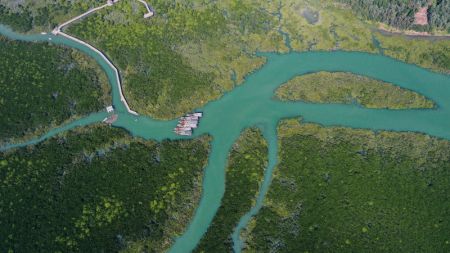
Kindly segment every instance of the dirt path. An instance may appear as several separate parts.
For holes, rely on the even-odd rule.
[[[380,24],[377,29],[373,29],[376,31],[382,34],[382,35],[391,36],[404,36],[405,38],[412,39],[421,39],[434,41],[437,40],[446,40],[450,39],[450,34],[436,35],[430,34],[426,32],[420,32],[408,30],[401,30],[388,27],[385,26],[387,25]]]
[[[102,9],[108,6],[112,6],[113,4],[108,3],[101,6],[91,9],[84,13],[78,16],[71,19],[72,20],[67,21],[56,27],[54,31],[61,32],[61,29],[66,26],[70,24],[71,23],[83,18],[84,17],[92,13]]]

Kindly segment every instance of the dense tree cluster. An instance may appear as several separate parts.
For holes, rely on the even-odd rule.
[[[414,21],[414,14],[423,3],[420,2],[427,2],[424,0],[419,1],[399,0],[392,1],[388,0],[341,0],[342,2],[347,3],[357,12],[361,14],[365,18],[382,22],[396,27],[403,28],[407,28],[411,27]]]
[[[70,132],[63,136],[55,137],[38,145],[0,153],[0,252],[117,252],[144,238],[148,240],[153,252],[163,252],[176,233],[182,233],[199,200],[192,197],[200,195],[202,172],[207,160],[209,147],[207,138],[185,141],[164,141],[160,143],[130,138],[124,130],[100,126]],[[144,246],[138,253],[149,250],[148,246]],[[179,219],[187,216],[186,220]]]
[[[326,128],[311,124],[300,124],[295,120],[283,121],[279,129],[280,141],[280,161],[267,196],[264,206],[248,228],[246,252],[443,252],[448,252],[450,248],[449,234],[450,222],[447,218],[450,214],[449,184],[450,170],[450,142],[419,134],[409,133],[377,132],[342,128]]]
[[[360,14],[365,18],[381,22],[386,23],[392,26],[404,29],[419,29],[423,30],[436,28],[440,30],[446,30],[450,28],[450,1],[446,0],[438,0],[431,3],[428,13],[429,26],[421,27],[414,25],[414,15],[419,9],[419,8],[428,6],[430,1],[424,0],[393,0],[395,1],[387,0],[338,0],[349,5],[355,11]]]
[[[437,0],[435,4],[434,4],[430,7],[429,12],[428,18],[431,26],[443,30],[447,30],[450,34],[450,0]]]
[[[32,19],[31,14],[28,10],[21,6],[21,7],[17,13],[12,12],[11,10],[2,5],[0,5],[0,23],[5,24],[10,26],[16,30],[23,32],[30,30],[32,27]]]
[[[98,111],[105,106],[108,87],[106,81],[106,77],[100,78],[105,75],[93,61],[75,50],[62,47],[58,47],[45,43],[36,43],[13,41],[0,36],[0,91],[0,140],[11,137],[20,137],[29,132],[35,132],[37,128],[45,127],[54,124],[60,124],[72,117],[79,116]]]

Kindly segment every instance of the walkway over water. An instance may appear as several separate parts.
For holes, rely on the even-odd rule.
[[[148,12],[144,14],[144,18],[148,18],[153,16],[154,14],[153,10],[151,9],[147,3],[148,2],[146,2],[143,0],[137,0],[140,2],[144,5],[147,11]]]
[[[247,77],[244,83],[225,95],[217,101],[213,101],[198,110],[204,112],[203,122],[192,137],[209,134],[213,137],[209,162],[204,174],[202,198],[194,217],[185,233],[178,238],[170,251],[175,252],[191,252],[207,229],[220,205],[225,185],[225,168],[230,148],[238,137],[243,129],[255,126],[261,128],[269,145],[269,166],[256,205],[249,214],[243,217],[233,236],[236,251],[240,251],[239,230],[245,226],[251,216],[257,213],[270,183],[271,174],[276,162],[277,139],[276,128],[280,119],[292,117],[302,117],[303,121],[319,123],[325,126],[342,126],[378,130],[411,131],[424,133],[450,140],[450,76],[436,73],[383,56],[357,52],[308,52],[283,54],[266,53],[259,55],[267,58],[267,63],[260,69]],[[317,104],[297,102],[282,102],[273,99],[274,92],[278,86],[296,76],[320,71],[343,71],[378,79],[418,92],[436,102],[437,109],[413,110],[366,109],[355,105],[329,104]],[[129,113],[119,95],[121,91],[116,78],[117,71],[101,53],[82,43],[62,36],[46,35],[20,35],[0,26],[0,33],[12,38],[30,41],[47,41],[52,37],[52,43],[61,44],[78,49],[91,56],[103,67],[109,78],[112,89],[113,103],[119,118],[112,125],[128,130],[132,135],[154,140],[171,139],[187,139],[175,135],[172,131],[178,121],[158,121],[146,116],[138,116]],[[107,112],[105,112],[91,115],[83,119],[53,130],[43,136],[25,143],[1,147],[0,151],[37,143],[64,131],[80,126],[85,126],[103,120]]]
[[[92,13],[102,9],[108,6],[110,6],[113,4],[109,3],[108,3],[101,6],[91,9],[84,13],[65,22],[59,25],[53,30],[53,34],[57,34],[62,31],[60,30],[63,28],[71,23],[72,23],[85,17]]]
[[[88,47],[102,57],[104,61],[108,63],[109,67],[115,72],[116,83],[117,83],[120,99],[123,104],[129,113],[136,115],[138,115],[136,111],[131,110],[123,94],[122,86],[121,81],[118,70],[106,56],[99,50],[86,42],[72,36],[63,32],[62,33],[62,29],[70,24],[87,16],[106,7],[115,5],[119,0],[108,0],[106,4],[89,10],[84,13],[65,22],[57,26],[51,33],[56,36],[59,35],[63,36],[78,43]],[[142,0],[137,0],[144,4],[148,13],[144,14],[144,18],[148,18],[153,16],[153,12],[146,2]],[[49,40],[53,40],[50,37]],[[45,35],[44,33],[40,35]]]

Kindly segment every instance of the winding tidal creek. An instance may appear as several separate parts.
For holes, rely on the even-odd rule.
[[[312,122],[327,126],[340,126],[378,130],[407,131],[419,132],[450,140],[450,76],[436,73],[380,55],[357,52],[292,52],[287,54],[265,53],[257,54],[268,59],[264,66],[247,77],[244,83],[227,93],[218,100],[210,102],[197,110],[205,113],[200,125],[192,137],[182,137],[175,135],[172,131],[177,124],[177,120],[167,121],[155,120],[147,116],[135,115],[128,112],[119,95],[118,81],[113,69],[98,53],[86,46],[64,37],[50,34],[26,35],[16,33],[4,26],[0,26],[0,34],[15,40],[42,42],[49,42],[77,49],[95,59],[107,74],[111,86],[113,104],[118,117],[113,126],[126,129],[134,136],[160,141],[166,139],[194,138],[207,133],[213,137],[209,161],[204,174],[202,198],[188,229],[177,239],[170,252],[189,252],[193,250],[207,229],[220,205],[225,189],[225,169],[230,148],[244,129],[255,126],[261,129],[269,145],[269,162],[256,204],[240,221],[233,234],[234,250],[240,253],[242,245],[239,236],[241,229],[245,228],[250,218],[257,213],[262,204],[270,183],[273,170],[277,162],[277,123],[284,118],[301,117],[304,122]],[[369,109],[355,105],[331,104],[318,104],[298,102],[282,102],[274,99],[274,92],[280,85],[296,76],[319,71],[348,72],[385,81],[422,94],[436,103],[437,107],[432,109],[408,110]],[[86,117],[63,126],[53,129],[44,135],[23,143],[0,147],[0,151],[35,144],[70,129],[100,122],[108,115],[106,111],[92,114]]]

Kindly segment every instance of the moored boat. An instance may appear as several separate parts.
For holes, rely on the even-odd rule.
[[[174,130],[174,132],[178,135],[187,136],[191,136],[193,132],[194,131],[192,130],[197,128],[199,123],[199,119],[203,116],[203,113],[199,112],[194,112],[196,113],[190,113],[185,115],[181,117],[180,118],[177,125]]]

